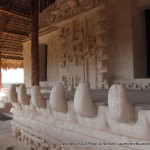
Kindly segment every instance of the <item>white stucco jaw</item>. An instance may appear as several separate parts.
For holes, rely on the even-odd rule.
[[[32,103],[35,107],[42,108],[46,108],[46,102],[42,97],[40,94],[40,87],[38,86],[33,86],[31,89],[31,99]]]
[[[52,115],[52,111],[49,104],[49,101],[46,100],[42,98],[41,94],[40,93],[40,87],[38,86],[32,86],[31,89],[31,102],[33,106],[32,109],[33,110],[35,109],[38,114],[38,115],[42,115],[39,117],[42,119],[41,116],[44,116],[48,117]]]
[[[121,85],[117,84],[114,85],[113,84],[109,90],[108,99],[109,110],[109,114],[111,118],[118,122],[129,123],[135,120],[135,112],[134,107],[131,106],[131,104],[129,104],[127,97],[127,93],[125,88]]]
[[[29,97],[26,93],[26,88],[25,84],[21,84],[18,88],[17,92],[18,94],[18,102],[23,105],[30,105],[30,101]]]
[[[76,90],[74,98],[74,108],[77,114],[79,114],[83,117],[95,117],[97,114],[98,109],[95,104],[94,104],[91,96],[89,84],[87,82],[84,82],[80,83]]]
[[[50,96],[50,103],[52,110],[55,110],[53,111],[65,113],[69,110],[68,109],[67,102],[65,98],[65,91],[64,87],[62,83],[59,83],[55,85],[52,90]]]
[[[8,90],[7,96],[9,100],[10,99],[11,102],[16,103],[17,103],[17,94],[15,84],[11,84]]]
[[[68,101],[68,103],[65,99],[64,86],[60,83],[53,87],[50,97],[50,102],[44,99],[40,94],[39,87],[32,87],[31,97],[30,101],[30,105],[23,105],[20,100],[16,104],[21,105],[23,111],[17,111],[17,107],[13,106],[13,114],[14,118],[12,122],[13,128],[13,135],[14,133],[17,139],[18,137],[17,133],[21,131],[22,136],[26,136],[36,141],[36,135],[37,137],[37,142],[39,139],[38,137],[50,137],[54,137],[61,141],[65,137],[70,136],[70,141],[74,140],[74,136],[79,136],[84,135],[85,140],[89,139],[91,136],[93,141],[98,140],[103,140],[108,142],[112,142],[111,140],[118,142],[122,142],[122,138],[126,140],[125,142],[131,141],[135,142],[140,138],[143,140],[150,139],[150,129],[149,125],[150,119],[150,111],[141,108],[133,107],[129,104],[127,98],[125,89],[120,85],[114,85],[110,88],[109,92],[108,101],[109,106],[101,105],[101,103],[94,103],[91,97],[89,85],[87,82],[82,82],[77,88],[74,99],[74,102]],[[41,108],[37,105],[36,101],[47,101],[46,107]],[[11,94],[11,89],[9,94],[10,96],[15,90],[15,88]],[[21,92],[25,94],[25,91],[21,90],[18,93]],[[59,131],[58,130],[62,131],[61,137]],[[29,131],[30,136],[26,135]],[[33,108],[31,106],[33,102]],[[24,87],[23,85],[19,88]],[[9,95],[10,100],[12,99]]]
[[[16,91],[16,87],[15,84],[11,84],[8,91],[7,96],[11,103],[14,109],[18,110],[16,111],[21,111],[22,109],[21,105],[18,101],[18,96]]]

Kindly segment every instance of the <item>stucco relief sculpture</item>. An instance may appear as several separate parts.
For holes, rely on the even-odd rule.
[[[76,88],[81,81],[86,81],[90,82],[93,89],[100,88],[108,88],[108,74],[109,72],[107,64],[109,57],[107,53],[109,49],[109,43],[107,39],[108,28],[107,19],[107,4],[105,1],[101,0],[56,0],[55,3],[50,6],[41,12],[39,19],[40,33],[40,43],[44,43],[47,44],[47,73],[48,77],[47,81],[47,85],[52,87],[57,81],[61,81],[65,84],[65,89],[71,90]],[[25,54],[31,55],[25,51],[29,51],[31,46],[30,41],[24,42],[24,51],[25,59],[31,58]],[[28,71],[30,73],[26,73],[26,79],[30,78],[30,74],[31,60],[27,61],[24,61],[26,67],[29,66]],[[99,56],[99,51],[103,51],[103,57]],[[99,64],[102,64],[102,68],[98,68]],[[26,83],[30,84],[30,80],[26,81]]]
[[[32,105],[31,103],[33,110],[34,110],[39,114],[37,115],[42,115],[46,117],[49,116],[53,115],[52,114],[52,111],[49,105],[49,101],[43,99],[40,93],[40,87],[38,86],[33,86],[31,89],[31,101]]]
[[[80,83],[76,90],[76,92],[74,98],[74,108],[76,112],[77,113],[82,116],[85,117],[95,117],[97,114],[97,109],[96,105],[92,102],[91,93],[90,95],[90,90],[89,90],[90,88],[88,83]]]
[[[109,113],[110,117],[119,122],[128,123],[133,122],[131,121],[135,120],[135,112],[134,107],[130,105],[127,99],[127,95],[126,90],[123,86],[119,85],[113,85],[109,90],[108,101],[109,109]]]
[[[83,0],[85,1],[79,0],[80,1],[72,0],[57,0],[53,5],[45,9],[40,15],[40,25],[39,23],[40,28],[47,26],[50,26],[48,25],[64,19],[71,16],[91,8],[98,5],[98,4],[102,4],[104,3],[100,0],[93,1],[89,0]]]
[[[18,111],[22,111],[22,109],[21,105],[18,101],[18,96],[17,95],[16,88],[15,84],[14,84],[10,85],[10,86],[8,90],[7,96],[11,103],[14,108]]]
[[[63,83],[58,83],[60,84],[55,85],[52,90],[51,92],[50,99],[50,105],[51,105],[53,110],[57,112],[61,112],[66,113],[68,110],[67,106],[67,102],[65,98],[65,90],[63,85],[61,84]]]
[[[15,103],[19,102],[17,100],[17,94],[15,84],[11,84],[13,85],[10,85],[7,96],[8,96],[8,97],[11,101],[11,102]]]
[[[26,93],[26,86],[23,84],[21,84],[18,88],[17,92],[18,94],[18,100],[20,104],[25,105],[30,105],[30,101],[29,97]]]
[[[80,75],[75,75],[77,74],[74,70],[74,74],[73,72],[73,68],[80,68],[82,64],[82,60],[79,60],[79,56],[81,52],[79,53],[76,51],[78,47],[78,45],[76,46],[73,45],[75,44],[70,45],[72,38],[75,37],[72,32],[73,32],[72,28],[70,27],[68,28],[63,28],[60,34],[60,39],[62,44],[61,47],[62,51],[60,55],[60,63],[59,67],[60,67],[61,80],[66,88],[71,89],[75,88],[78,84],[79,81],[78,77],[81,78]]]
[[[150,134],[149,136],[150,129],[149,125],[150,117],[149,118],[150,111],[138,106],[134,107],[129,104],[124,87],[120,85],[114,85],[110,88],[108,98],[108,107],[102,103],[94,103],[92,98],[90,94],[89,84],[86,82],[81,82],[77,88],[74,99],[74,102],[68,101],[65,100],[65,95],[63,85],[60,83],[55,86],[52,91],[50,98],[49,106],[53,112],[45,117],[45,114],[40,113],[37,111],[32,113],[30,110],[30,115],[26,113],[26,110],[24,109],[18,112],[16,107],[14,105],[13,115],[12,128],[13,134],[16,138],[16,139],[26,143],[30,147],[34,149],[40,149],[44,147],[51,148],[51,144],[55,143],[57,148],[71,149],[75,147],[68,147],[60,145],[61,142],[72,142],[72,140],[75,142],[79,142],[81,137],[83,141],[89,142],[89,140],[95,141],[102,142],[103,140],[109,142],[121,142],[121,138],[123,138],[124,142],[128,142],[129,139],[133,142],[150,139]],[[13,99],[14,95],[10,94],[12,86],[10,87],[9,100]],[[131,145],[127,145],[128,149],[132,149]],[[41,98],[40,94],[37,89],[38,95],[41,101]],[[35,105],[33,106],[38,110],[39,106]],[[24,91],[20,91],[18,94],[24,93]],[[116,147],[121,150],[122,147]],[[43,102],[48,100],[42,99]],[[97,147],[93,147],[91,148],[97,149]],[[42,107],[46,110],[48,108]],[[78,148],[82,149],[82,146]],[[20,100],[18,103],[20,104]]]
[[[141,90],[149,90],[150,89],[150,85],[149,81],[150,83],[149,79],[143,79],[145,80],[141,79],[133,79],[127,80],[121,79],[119,80],[114,80],[114,83],[119,84],[120,84],[126,87],[126,89]]]
[[[70,23],[67,24],[66,27],[63,27],[60,33],[61,46],[60,63],[60,68],[61,80],[64,83],[65,87],[72,86],[72,88],[76,88],[77,85],[74,85],[71,81],[74,76],[76,76],[76,71],[72,71],[74,70],[78,70],[80,69],[82,73],[77,75],[82,79],[79,81],[89,81],[88,76],[90,76],[88,72],[88,69],[91,62],[93,66],[95,66],[96,73],[98,81],[94,81],[98,83],[94,87],[101,88],[108,88],[107,78],[106,74],[108,73],[107,66],[108,55],[107,54],[106,55],[104,50],[108,48],[108,42],[106,38],[105,38],[107,33],[107,29],[104,25],[106,21],[106,15],[104,15],[104,11],[102,9],[101,11],[97,11],[93,14],[97,17],[94,19],[87,16],[81,17],[78,19],[74,20]],[[93,26],[95,28],[89,28]]]
[[[46,103],[43,99],[40,94],[40,90],[39,86],[33,86],[31,90],[31,99],[32,103],[35,107],[42,108],[46,108]]]

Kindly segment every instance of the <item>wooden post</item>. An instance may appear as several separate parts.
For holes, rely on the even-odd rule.
[[[0,90],[2,87],[2,74],[1,70],[2,66],[1,57],[1,49],[0,51]]]
[[[39,46],[38,31],[38,15],[39,11],[38,13],[39,9],[38,10],[39,1],[37,0],[30,0],[32,1],[31,8],[32,19],[31,20],[31,57],[32,65],[31,78],[32,86],[37,85],[39,85]]]
[[[1,46],[0,48],[0,90],[2,87],[2,74],[1,70],[2,66],[1,55]],[[2,27],[0,27],[0,39],[2,36]],[[3,44],[2,43],[2,45],[3,45]]]

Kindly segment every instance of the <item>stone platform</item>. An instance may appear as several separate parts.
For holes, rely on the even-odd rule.
[[[15,85],[11,85],[8,93],[8,97],[13,105],[11,111],[13,114],[12,126],[13,136],[18,140],[25,143],[33,150],[46,150],[50,149],[59,150],[98,150],[96,149],[107,150],[111,149],[118,150],[147,150],[150,146],[150,109],[146,103],[144,105],[139,102],[133,105],[127,100],[130,96],[132,99],[132,94],[136,96],[134,100],[138,97],[137,91],[128,91],[122,86],[118,84],[112,85],[109,91],[97,92],[99,91],[91,91],[88,82],[81,82],[74,93],[70,92],[65,93],[65,89],[62,83],[59,83],[54,86],[50,94],[41,94],[39,86],[33,86],[31,89],[31,98],[26,93],[26,89],[25,85],[20,85],[16,91]],[[108,96],[108,105],[106,101]],[[149,96],[147,95],[147,101]],[[103,100],[101,96],[105,98]]]
[[[149,90],[145,91],[147,90],[127,90],[127,94],[129,102],[134,105],[148,105],[146,106],[150,105],[150,92]],[[108,90],[103,90],[99,89],[101,90],[91,90],[92,97],[95,103],[96,102],[103,102],[107,104],[108,98]],[[66,91],[65,94],[67,99],[71,100],[75,99],[74,98],[75,91]],[[46,94],[47,96],[50,94]]]

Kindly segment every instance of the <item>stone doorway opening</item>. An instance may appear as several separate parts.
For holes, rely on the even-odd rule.
[[[147,53],[147,78],[150,78],[150,9],[148,9],[144,11],[145,15],[146,30],[146,39]]]

